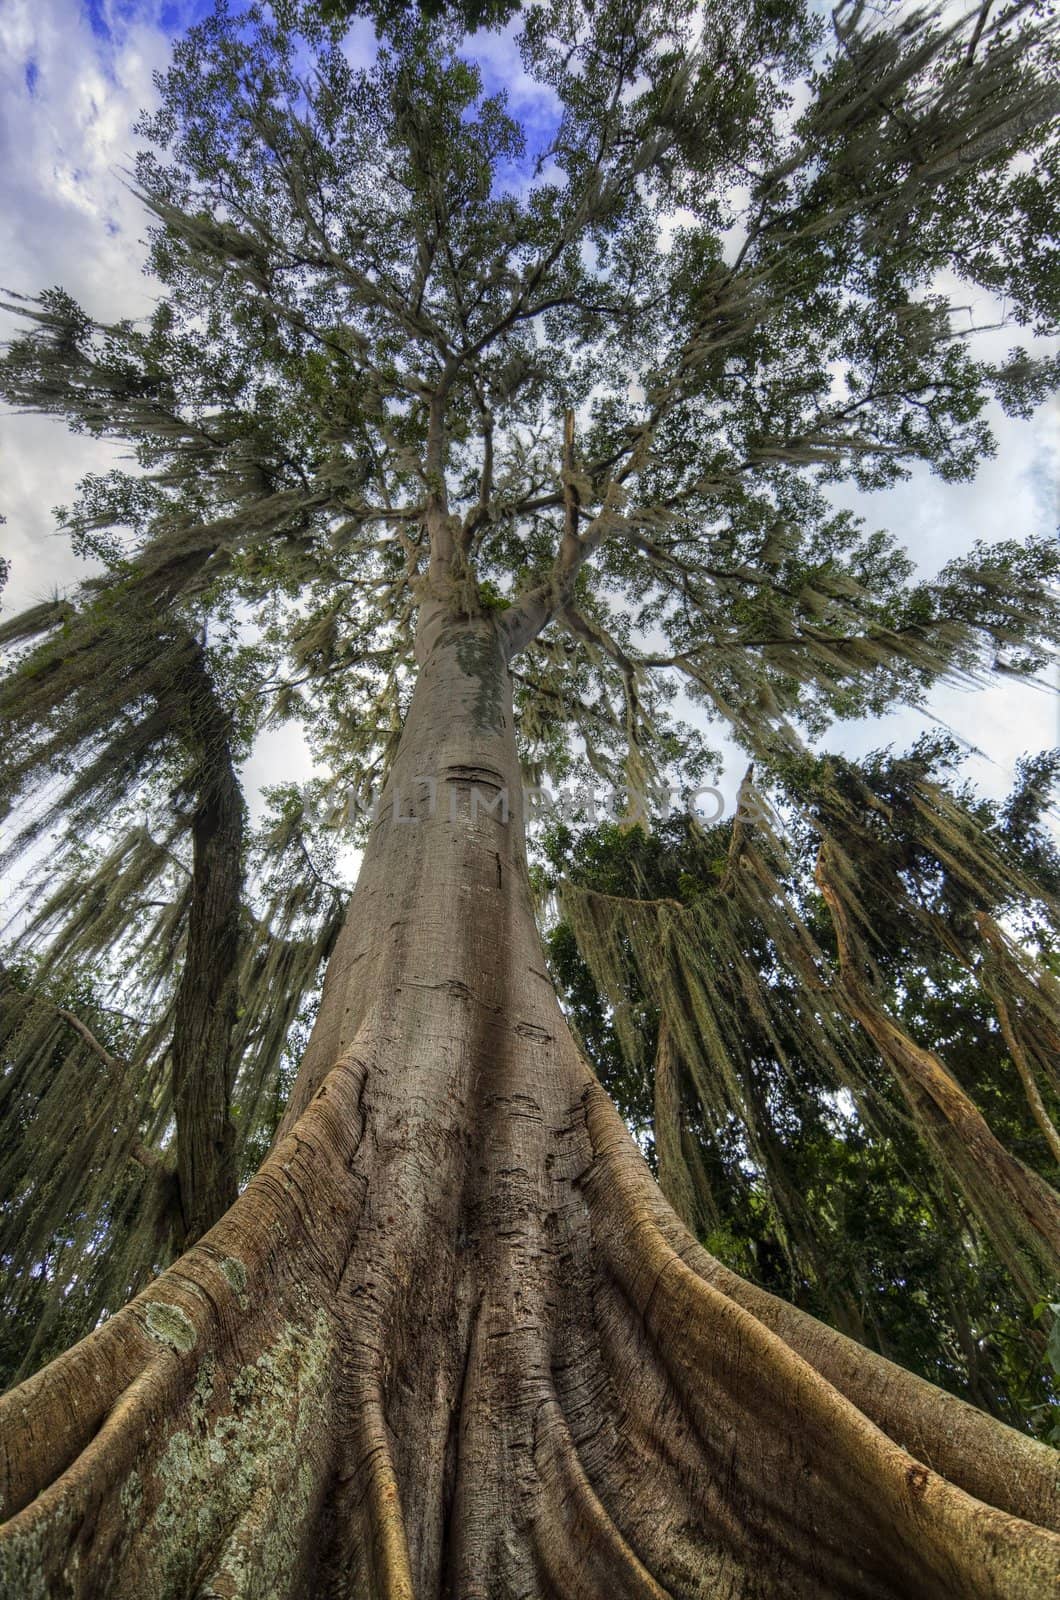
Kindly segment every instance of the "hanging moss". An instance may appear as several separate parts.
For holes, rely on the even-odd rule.
[[[945,1180],[955,1185],[1032,1304],[1060,1272],[1060,1200],[1043,1180],[1001,1147],[949,1070],[890,1019],[880,973],[882,928],[898,921],[954,953],[994,1006],[1030,1078],[1055,1091],[1057,1020],[1056,982],[1031,953],[1004,934],[986,908],[1032,904],[1055,927],[1056,906],[988,828],[997,819],[931,778],[924,755],[869,774],[829,758],[801,776],[803,797],[813,800],[806,841],[826,839],[827,892],[843,958],[838,964],[784,841],[782,823],[765,795],[746,779],[724,861],[710,855],[703,835],[689,834],[682,898],[660,899],[605,893],[568,880],[560,888],[562,912],[609,1007],[621,1048],[637,1071],[646,1072],[644,1019],[630,1005],[630,995],[645,995],[659,1018],[657,1072],[673,1054],[710,1130],[738,1120],[750,1158],[764,1178],[780,1236],[795,1257],[812,1247],[814,1228],[786,1177],[783,1148],[774,1136],[749,1051],[751,1039],[762,1041],[781,1073],[809,1060],[833,1087],[848,1089],[870,1121],[878,1115],[876,1049],[895,1077],[907,1111]],[[687,1215],[694,1174],[673,1175],[680,1148],[668,1102],[661,1160]],[[1028,1098],[1039,1126],[1048,1115],[1037,1089]]]

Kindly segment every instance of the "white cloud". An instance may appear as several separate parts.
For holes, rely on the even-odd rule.
[[[94,314],[104,318],[146,312],[153,296],[141,274],[145,213],[128,189],[121,169],[129,166],[136,146],[131,129],[139,109],[156,99],[150,75],[167,61],[169,44],[165,35],[149,19],[116,25],[109,43],[94,32],[86,14],[70,0],[9,0],[0,14],[0,136],[5,154],[0,181],[4,285],[24,292],[58,282],[89,303]]]
[[[1056,535],[1056,489],[1060,478],[1060,414],[1055,400],[1026,421],[1006,417],[995,403],[988,416],[998,443],[997,454],[983,462],[971,483],[946,483],[918,464],[908,480],[880,493],[864,494],[844,485],[833,498],[861,514],[869,525],[886,527],[910,553],[921,577],[931,577],[950,560],[968,552],[976,541],[1025,540],[1033,535]],[[943,723],[970,747],[968,773],[985,792],[997,798],[1010,788],[1018,756],[1060,743],[1060,697],[1051,691],[1012,680],[1002,680],[974,691],[942,686],[930,696],[930,716],[904,709],[872,723],[837,724],[822,742],[826,748],[856,756],[889,743],[905,747],[921,734]]]
[[[367,69],[375,59],[379,45],[374,25],[368,17],[358,17],[353,20],[350,28],[343,41],[342,52],[350,66],[357,70]]]
[[[157,103],[151,75],[168,64],[171,41],[161,25],[161,0],[141,4],[134,14],[106,3],[96,11],[109,30],[105,35],[76,0],[5,0],[0,20],[0,284],[23,295],[61,284],[91,315],[103,321],[150,313],[157,293],[143,273],[147,217],[125,178],[138,144],[131,130],[140,111]],[[67,536],[56,531],[51,508],[71,501],[77,482],[87,472],[105,472],[128,456],[122,445],[70,434],[59,419],[7,415],[0,424],[0,511],[8,520],[0,535],[13,572],[1,599],[7,614],[74,586],[93,569],[73,555]],[[259,813],[261,784],[309,777],[313,764],[299,730],[287,728],[275,731],[253,756],[246,773],[253,813]],[[15,332],[17,320],[4,316],[2,332]]]
[[[120,169],[129,165],[136,144],[130,131],[139,109],[156,99],[150,75],[168,59],[169,42],[151,17],[113,24],[109,41],[93,30],[87,13],[70,0],[9,0],[0,12],[0,280],[5,288],[25,295],[59,284],[101,320],[148,313],[155,297],[143,273],[145,218],[142,207],[128,191]],[[89,570],[73,556],[66,538],[55,532],[50,508],[70,499],[77,481],[86,471],[106,471],[122,455],[118,446],[68,434],[63,424],[53,419],[7,416],[0,432],[0,510],[9,520],[2,537],[13,568],[3,607],[11,611],[76,581]],[[4,333],[14,332],[18,322],[5,315]]]
[[[525,122],[555,125],[562,111],[559,97],[552,86],[535,78],[527,71],[520,54],[517,39],[523,27],[523,20],[518,14],[501,30],[481,30],[468,37],[461,53],[480,67],[485,92],[491,95],[501,89],[506,93],[512,114]]]

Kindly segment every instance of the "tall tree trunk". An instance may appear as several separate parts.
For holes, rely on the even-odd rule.
[[[192,820],[192,883],[184,968],[175,998],[172,1061],[178,1187],[183,1245],[195,1242],[223,1213],[236,1197],[235,1132],[230,1116],[231,1079],[230,1042],[237,1009],[240,908],[242,893],[243,798],[231,757],[229,720],[218,701],[198,645],[180,686],[197,761],[195,810]]]
[[[442,629],[425,663],[281,1138],[257,1177],[207,1236],[128,1307],[4,1401],[4,1595],[309,1596],[397,1600],[701,1596],[1042,1596],[1060,1574],[1057,1456],[731,1275],[697,1247],[657,1189],[624,1126],[573,1045],[545,971],[528,889],[507,669],[495,630],[486,622]]]

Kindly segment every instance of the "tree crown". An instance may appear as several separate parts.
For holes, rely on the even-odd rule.
[[[153,218],[149,266],[163,291],[148,325],[100,326],[59,290],[25,307],[35,326],[9,349],[0,380],[10,401],[133,443],[140,471],[88,479],[66,521],[109,570],[82,598],[211,622],[210,642],[277,715],[303,713],[333,771],[361,783],[385,766],[427,617],[503,612],[527,761],[538,769],[647,773],[692,759],[698,743],[667,714],[677,686],[759,753],[792,744],[793,730],[920,699],[939,676],[1037,670],[1055,638],[1055,549],[1045,541],[978,548],[924,582],[890,541],[828,501],[829,482],[887,485],[920,459],[947,477],[968,476],[992,444],[983,411],[991,391],[1018,412],[1042,397],[1052,367],[1019,348],[996,364],[974,357],[954,312],[968,288],[1004,296],[1010,318],[1039,333],[1060,321],[1060,274],[1040,223],[1056,200],[1048,118],[1057,103],[1055,29],[1036,4],[973,7],[966,13],[840,5],[828,30],[811,7],[792,2],[717,7],[614,1],[588,7],[537,5],[519,16],[530,112],[488,87],[459,19],[396,13],[372,63],[357,67],[315,6],[219,8],[177,44],[134,176]],[[55,628],[59,614],[39,614],[23,631]]]

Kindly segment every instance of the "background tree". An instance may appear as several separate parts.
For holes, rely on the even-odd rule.
[[[41,1263],[47,1261],[48,1307],[22,1357],[21,1370],[56,1351],[50,1324],[85,1332],[210,1226],[235,1197],[237,1176],[275,1131],[275,1095],[289,1033],[337,930],[340,896],[312,862],[328,860],[316,839],[310,856],[300,807],[277,791],[277,808],[245,850],[243,798],[233,763],[249,732],[226,708],[203,644],[178,619],[158,626],[122,566],[85,587],[80,608],[47,605],[7,624],[8,640],[43,630],[46,643],[4,684],[6,726],[13,737],[4,776],[11,787],[43,773],[50,781],[40,806],[13,836],[8,856],[30,851],[60,816],[63,830],[27,885],[18,949],[44,945],[37,959],[3,973],[3,1187],[7,1200],[0,1232],[7,1309],[17,1321],[26,1316],[26,1295],[39,1304]],[[122,1043],[111,1049],[102,1040],[115,1028]],[[77,1285],[78,1327],[69,1294]],[[255,870],[244,885],[244,855]]]
[[[909,1041],[939,1057],[1009,1150],[1048,1181],[1055,1181],[1055,927],[1056,851],[1042,822],[1056,756],[1026,763],[1007,805],[991,805],[945,779],[958,760],[954,743],[935,737],[904,757],[878,756],[859,767],[832,757],[788,765],[787,789],[772,789],[791,826],[746,782],[742,816],[704,829],[684,812],[646,834],[640,826],[555,827],[546,836],[550,866],[538,886],[570,911],[549,933],[550,953],[577,1028],[603,1082],[647,1145],[659,1180],[674,1207],[721,1258],[872,1347],[996,1412],[1052,1435],[1055,1425],[1039,1288],[1004,1218],[1000,1187],[967,1183],[967,1168],[923,1134],[920,1102],[910,1104],[844,1005],[834,927],[813,879],[823,833],[840,834],[875,971],[893,1021]],[[1011,1010],[994,967],[997,947],[1017,964]],[[1020,931],[1021,955],[999,933],[998,920]]]
[[[1044,221],[1056,212],[1048,127],[1057,102],[1054,25],[1027,3],[949,14],[840,6],[829,31],[798,3],[712,7],[617,2],[528,10],[521,40],[527,70],[553,92],[556,124],[536,149],[466,56],[456,17],[403,23],[369,70],[354,70],[318,8],[219,10],[178,43],[135,177],[154,220],[150,264],[163,292],[148,324],[100,326],[59,290],[21,304],[29,322],[0,369],[6,399],[131,445],[139,471],[90,481],[66,520],[102,551],[110,572],[70,603],[15,620],[5,714],[6,791],[50,820],[49,763],[70,762],[66,809],[118,778],[123,749],[203,766],[204,733],[177,667],[195,643],[225,726],[251,739],[268,714],[300,715],[342,801],[382,773],[386,784],[276,1144],[240,1197],[176,1265],[4,1402],[7,1586],[26,1592],[429,1594],[961,1594],[1035,1595],[1057,1572],[1055,1456],[736,1276],[697,1246],[656,1187],[621,1119],[574,1044],[543,968],[522,843],[521,771],[630,781],[694,774],[706,755],[671,715],[676,683],[772,767],[801,758],[800,731],[919,700],[940,680],[1038,672],[1057,641],[1054,544],[1003,542],[919,583],[892,544],[828,501],[829,480],[885,485],[916,459],[959,477],[989,448],[985,395],[1024,411],[1044,395],[1053,370],[1021,348],[991,365],[955,336],[949,280],[1001,293],[1016,321],[1052,328],[1060,292]],[[1004,1150],[944,1068],[888,1015],[843,853],[840,805],[821,870],[839,944],[841,1010],[876,1041],[934,1154],[1037,1272],[1056,1259],[1056,1194]],[[227,1170],[232,1068],[212,1048],[199,1123],[185,1073],[170,1074],[178,1174],[201,1151]],[[194,891],[238,886],[234,852],[195,878],[197,802],[184,808],[193,857],[183,973],[192,972],[196,928],[233,949],[232,898],[196,916]],[[983,924],[1004,993],[1029,1005],[1012,1025],[1029,1062],[1051,1024],[1018,951]],[[104,946],[142,978],[141,861]],[[247,982],[273,1047],[290,1017],[259,961]],[[220,1040],[231,1012],[231,970],[195,1018],[203,1039]],[[69,957],[80,894],[66,890],[50,932]],[[266,857],[301,831],[288,794]],[[981,1194],[966,1148],[972,1134],[998,1194]],[[115,830],[101,804],[85,818],[95,839]],[[662,221],[687,219],[664,250]],[[124,645],[143,626],[138,667]],[[25,1117],[53,1113],[38,1091]]]

